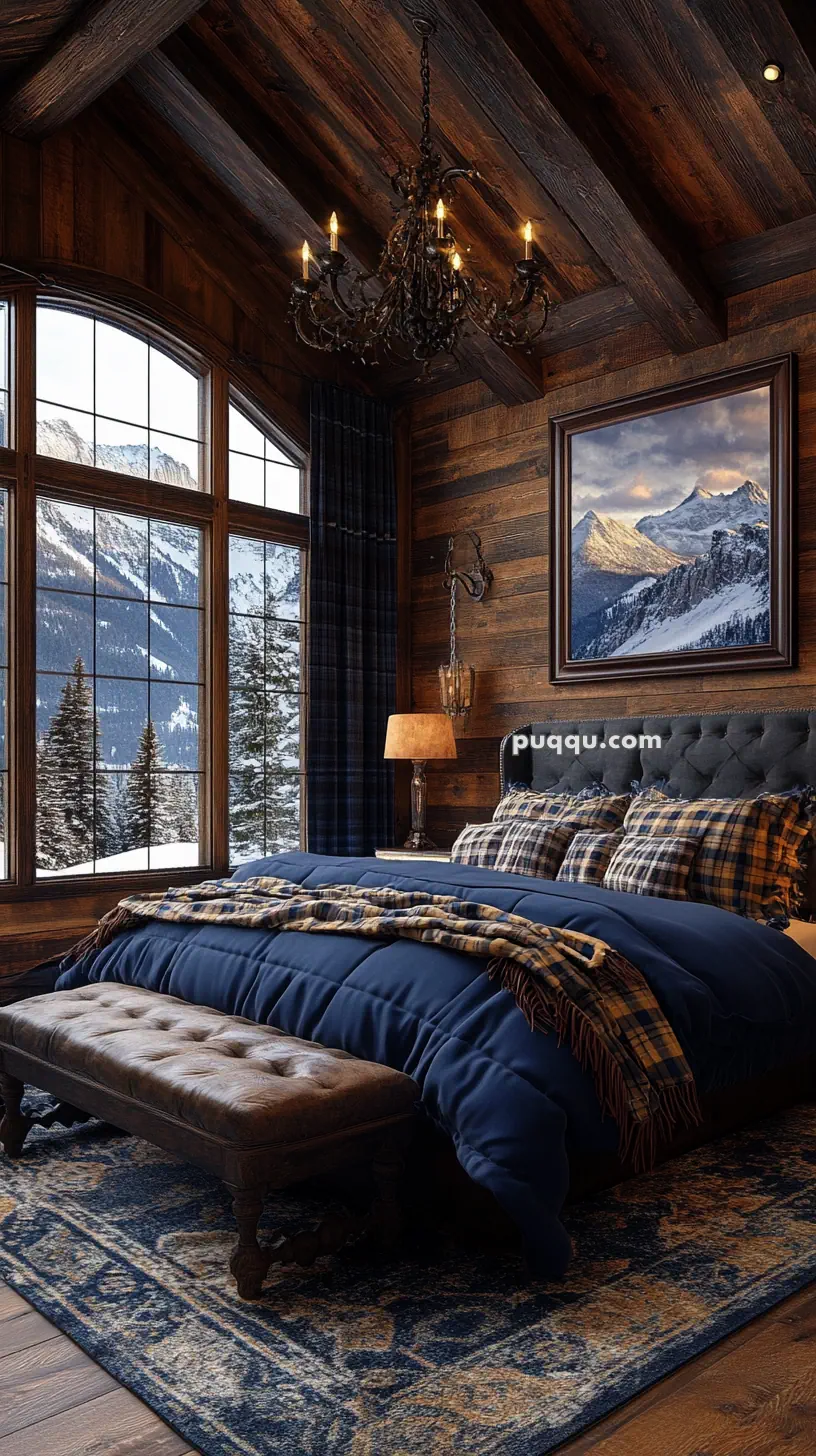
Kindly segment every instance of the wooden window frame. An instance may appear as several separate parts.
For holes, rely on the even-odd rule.
[[[308,488],[308,455],[274,420],[274,411],[255,400],[220,348],[205,351],[154,318],[113,298],[27,283],[3,288],[0,301],[9,303],[10,370],[9,447],[0,447],[0,487],[8,488],[9,658],[7,725],[8,781],[8,878],[0,883],[0,907],[24,901],[74,901],[91,915],[132,890],[188,883],[229,872],[229,536],[235,533],[304,550],[304,601],[309,559],[310,518],[228,499],[228,405],[233,401],[271,438],[279,442],[302,469],[302,505]],[[203,598],[205,629],[203,752],[200,839],[209,849],[195,868],[36,878],[36,592],[36,492],[73,503],[123,511],[201,528],[203,544]],[[204,476],[201,490],[191,490],[36,454],[36,310],[39,299],[82,311],[140,334],[203,376]]]

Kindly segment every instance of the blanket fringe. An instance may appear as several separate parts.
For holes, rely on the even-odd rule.
[[[513,996],[532,1029],[555,1031],[560,1042],[565,1042],[582,1067],[591,1073],[603,1113],[616,1121],[620,1131],[619,1153],[622,1162],[630,1163],[634,1172],[648,1171],[654,1167],[660,1143],[668,1141],[677,1126],[696,1126],[702,1119],[694,1080],[653,1091],[653,1104],[645,1121],[637,1120],[632,1114],[627,1087],[619,1066],[604,1045],[584,1011],[561,992],[551,994],[522,966],[503,957],[489,962],[488,974],[499,981]],[[618,975],[629,985],[640,984],[640,972],[615,951],[607,950],[604,960],[605,969]]]

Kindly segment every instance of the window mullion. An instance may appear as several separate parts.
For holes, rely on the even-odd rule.
[[[228,430],[229,381],[224,370],[216,368],[211,373],[210,407],[210,478],[214,512],[209,541],[208,581],[209,611],[209,711],[207,717],[209,729],[208,759],[205,765],[205,781],[208,785],[209,830],[213,864],[225,874],[229,865],[229,632],[228,609],[229,577]]]
[[[36,446],[35,388],[36,382],[35,341],[35,294],[26,290],[19,293],[15,304],[14,397],[17,468],[12,527],[10,534],[10,678],[9,727],[10,759],[9,809],[11,874],[19,885],[30,886],[35,882],[36,836],[36,488],[34,473]]]

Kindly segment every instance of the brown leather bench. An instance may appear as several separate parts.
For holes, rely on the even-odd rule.
[[[311,1263],[318,1254],[333,1251],[364,1227],[387,1245],[398,1235],[401,1223],[397,1192],[404,1151],[412,1133],[418,1088],[405,1074],[258,1024],[146,990],[104,983],[44,995],[0,1009],[0,1090],[5,1106],[0,1139],[9,1157],[19,1157],[32,1120],[20,1111],[25,1081],[62,1099],[60,1106],[42,1121],[71,1123],[95,1116],[194,1162],[223,1179],[231,1189],[239,1236],[230,1263],[241,1298],[257,1298],[271,1262]],[[372,1166],[377,1197],[367,1215],[329,1215],[315,1231],[304,1231],[272,1247],[261,1248],[256,1234],[266,1192],[314,1176],[361,1164]]]

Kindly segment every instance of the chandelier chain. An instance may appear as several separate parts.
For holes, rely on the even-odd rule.
[[[432,20],[417,17],[413,24],[420,35],[421,127],[418,162],[399,166],[391,182],[400,199],[396,220],[385,243],[377,269],[370,274],[359,271],[338,247],[338,220],[333,213],[331,249],[313,259],[307,241],[302,250],[302,277],[293,283],[290,315],[299,338],[308,345],[330,352],[345,350],[362,362],[387,359],[428,363],[440,353],[453,353],[461,339],[464,324],[469,321],[499,345],[531,350],[547,324],[550,302],[542,275],[541,256],[532,250],[532,224],[525,225],[525,255],[515,263],[508,292],[503,300],[466,268],[452,228],[450,211],[458,180],[472,181],[479,175],[475,167],[443,166],[432,139],[429,37],[435,29]]]
[[[423,36],[421,45],[420,70],[422,89],[422,127],[420,149],[425,158],[429,158],[431,154],[431,87],[428,36]]]
[[[451,665],[456,661],[456,602],[457,578],[454,576],[451,581],[450,602],[450,659]]]

